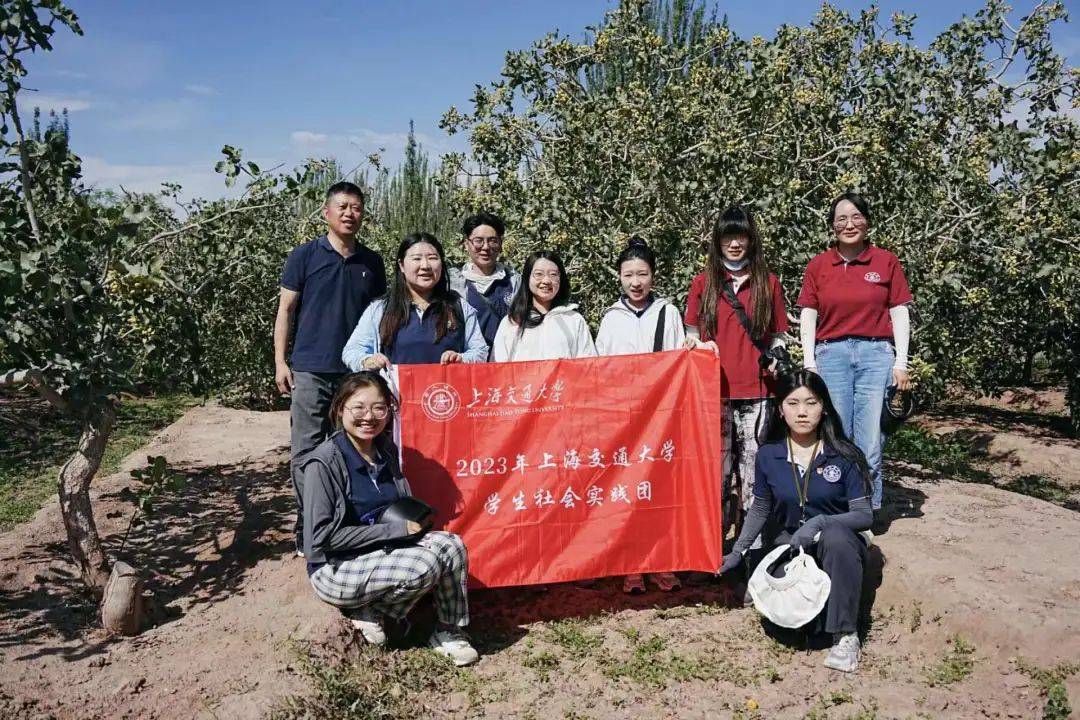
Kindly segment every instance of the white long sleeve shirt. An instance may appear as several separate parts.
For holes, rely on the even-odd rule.
[[[540,325],[526,329],[519,334],[520,328],[507,316],[500,323],[493,344],[493,361],[498,362],[561,359],[596,356],[597,352],[587,323],[582,315],[576,311],[576,303],[554,307],[547,313]]]
[[[671,350],[681,347],[686,337],[680,313],[666,298],[656,298],[640,316],[620,298],[607,309],[602,317],[596,338],[596,349],[599,355],[617,355],[653,352],[657,323],[664,312],[664,323],[661,350]]]

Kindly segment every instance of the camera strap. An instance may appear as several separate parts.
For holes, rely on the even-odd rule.
[[[766,354],[769,350],[769,344],[754,339],[751,329],[750,321],[743,305],[738,298],[731,281],[725,281],[722,286],[722,293],[724,297],[731,306],[740,324],[746,333],[751,342],[762,354]]]

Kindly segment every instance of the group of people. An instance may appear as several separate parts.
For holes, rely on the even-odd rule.
[[[851,672],[859,665],[858,612],[867,545],[863,537],[882,501],[882,410],[888,387],[908,389],[909,302],[913,299],[898,257],[869,243],[870,209],[862,196],[845,192],[827,210],[835,242],[808,262],[798,300],[803,369],[794,368],[785,347],[788,315],[780,282],[767,266],[761,235],[751,209],[736,205],[721,213],[712,231],[705,270],[692,279],[684,312],[652,291],[657,279],[657,256],[644,240],[632,236],[615,261],[621,292],[604,313],[595,337],[571,296],[571,279],[558,253],[541,249],[529,255],[520,273],[500,260],[505,227],[498,215],[482,212],[466,219],[460,235],[469,259],[462,268],[448,268],[441,241],[422,231],[401,241],[389,286],[382,258],[356,240],[364,212],[364,195],[358,186],[343,181],[328,189],[324,211],[328,233],[293,250],[285,264],[274,334],[276,384],[291,397],[292,480],[298,506],[296,548],[306,559],[312,586],[320,598],[342,609],[368,642],[385,643],[382,617],[402,619],[421,596],[432,589],[438,620],[429,645],[463,665],[478,659],[462,629],[468,624],[466,549],[457,535],[424,529],[415,522],[384,518],[384,509],[411,493],[388,432],[397,403],[380,371],[394,364],[505,362],[706,349],[721,357],[724,373],[723,468],[724,521],[741,529],[718,574],[740,567],[749,549],[782,542],[811,551],[833,582],[823,624],[834,640],[825,665]],[[679,579],[670,572],[647,577],[662,591],[679,587]],[[633,574],[622,581],[626,592],[645,592],[645,577]]]

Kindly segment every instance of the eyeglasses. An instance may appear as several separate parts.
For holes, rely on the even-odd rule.
[[[370,406],[355,406],[343,408],[355,419],[362,418],[370,414],[374,419],[379,420],[385,419],[389,413],[389,407],[383,403]]]
[[[494,248],[501,246],[502,242],[502,238],[497,236],[492,236],[490,237],[484,237],[468,238],[468,241],[471,246],[476,249],[481,249],[487,246]]]
[[[850,223],[856,228],[864,228],[867,224],[866,218],[860,214],[854,214],[851,216],[841,216],[834,219],[833,226],[835,230],[843,230]]]

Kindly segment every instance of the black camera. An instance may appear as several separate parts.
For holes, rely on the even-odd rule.
[[[763,370],[769,371],[774,362],[777,376],[793,374],[797,369],[786,347],[782,346],[783,345],[770,348],[759,356],[759,364]]]

